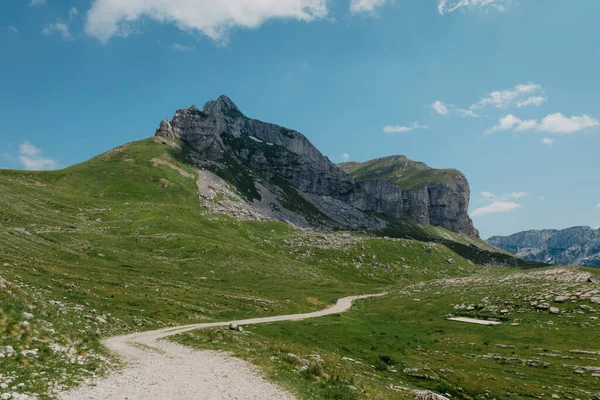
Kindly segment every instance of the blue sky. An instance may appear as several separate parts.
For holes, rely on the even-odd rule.
[[[222,94],[230,96],[246,115],[301,131],[336,163],[349,159],[359,161],[400,153],[438,168],[458,168],[466,174],[472,188],[471,213],[483,237],[539,228],[561,228],[577,225],[600,226],[600,78],[600,31],[597,27],[600,3],[595,0],[230,0],[3,0],[0,6],[0,46],[3,56],[0,68],[0,168],[25,169],[53,169],[75,164],[123,143],[152,136],[161,119],[171,118],[176,109],[201,104]]]

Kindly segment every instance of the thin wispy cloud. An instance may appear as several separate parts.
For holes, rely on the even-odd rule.
[[[14,33],[19,33],[18,29],[13,26],[8,26],[8,29]]]
[[[189,46],[177,43],[173,43],[171,47],[175,50],[184,52],[188,52],[194,50],[195,48],[195,46]]]
[[[343,153],[340,157],[344,162],[349,161],[350,157],[351,156],[347,153]]]
[[[600,201],[596,206],[597,209],[600,209]]]
[[[402,133],[404,133],[419,129],[428,129],[428,125],[420,125],[419,123],[415,122],[412,125],[408,126],[392,125],[383,127],[383,131],[387,134]]]
[[[61,21],[56,21],[55,23],[48,24],[43,27],[42,32],[45,36],[50,36],[56,34],[66,40],[70,40],[73,38],[69,30],[69,26],[65,23]]]
[[[543,144],[548,145],[552,145],[554,143],[554,139],[550,138],[549,138],[545,137],[547,138],[542,138],[541,141]]]
[[[510,4],[510,0],[438,0],[438,12],[442,15],[453,12],[462,8],[469,9],[475,9],[486,10],[491,8],[502,12],[506,11],[509,4]]]
[[[464,117],[479,118],[478,111],[487,107],[491,107],[499,109],[506,109],[512,106],[513,107],[521,108],[531,106],[540,106],[547,101],[547,97],[543,96],[543,89],[540,85],[532,83],[519,84],[510,89],[504,90],[493,91],[482,98],[467,108],[462,108],[458,107],[453,104],[446,104],[439,100],[433,103],[431,107],[439,114],[445,116],[456,113]]]
[[[29,4],[32,6],[32,7],[46,4],[46,0],[31,0]]]
[[[526,192],[514,192],[506,194],[498,195],[488,191],[486,191],[481,193],[482,200],[489,201],[505,201],[513,199],[520,199],[525,197],[529,194]]]
[[[78,12],[77,8],[73,7],[71,7],[68,13],[69,20],[71,20],[75,18],[78,14]]]
[[[372,12],[375,8],[386,4],[388,0],[352,0],[350,4],[350,11],[354,13],[368,12]]]
[[[30,170],[48,170],[55,169],[57,164],[55,160],[43,157],[43,150],[39,148],[30,142],[26,141],[19,145],[19,162],[25,169]]]
[[[145,18],[151,19],[160,23],[169,23],[186,32],[194,33],[198,32],[216,41],[222,42],[227,40],[230,29],[235,27],[248,28],[257,28],[267,21],[274,19],[292,19],[307,22],[327,17],[328,11],[325,0],[265,0],[261,1],[233,0],[175,0],[171,1],[157,0],[131,1],[94,0],[91,8],[87,14],[85,29],[86,33],[104,42],[115,36],[128,36],[136,23]]]
[[[532,94],[541,92],[542,88],[539,84],[528,83],[526,84],[518,84],[513,88],[506,90],[492,92],[477,103],[471,106],[472,111],[486,106],[492,106],[498,108],[507,108],[512,105],[516,105],[518,107],[524,107],[530,105],[534,105],[539,106],[547,100],[545,97],[537,95],[531,97]]]
[[[512,114],[502,117],[497,125],[485,131],[484,135],[488,136],[498,132],[507,131],[519,132],[528,131],[535,131],[563,135],[572,135],[581,131],[595,127],[600,126],[600,121],[584,114],[580,116],[567,117],[560,113],[550,114],[541,120],[523,120]],[[551,139],[544,142],[546,144],[552,144]]]
[[[476,209],[471,215],[473,217],[478,217],[490,214],[510,212],[521,207],[521,204],[514,201],[528,196],[528,193],[522,191],[502,194],[501,196],[488,191],[480,193],[481,197],[480,201],[485,202],[491,202],[490,204]]]
[[[430,107],[438,113],[439,115],[446,116],[450,115],[452,113],[457,113],[463,117],[468,117],[477,118],[480,116],[471,109],[463,109],[456,106],[452,104],[446,104],[438,100],[433,103]]]
[[[473,217],[479,217],[484,216],[489,214],[504,213],[512,211],[517,209],[521,207],[521,205],[517,203],[513,202],[495,202],[488,205],[477,209],[470,214]]]

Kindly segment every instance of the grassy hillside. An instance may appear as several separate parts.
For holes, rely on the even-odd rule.
[[[178,336],[173,340],[199,348],[227,350],[260,366],[269,377],[297,394],[302,399],[415,399],[414,391],[426,389],[453,399],[526,399],[530,398],[595,399],[600,395],[600,342],[600,328],[593,296],[600,294],[600,284],[587,281],[590,276],[600,277],[600,271],[564,268],[521,272],[494,269],[474,276],[402,285],[387,296],[358,303],[351,312],[336,316],[302,322],[280,323],[248,327],[249,334],[241,335],[222,329],[197,331]],[[485,326],[449,321],[448,316],[494,318],[503,324],[495,326]]]
[[[443,244],[404,239],[385,238],[363,233],[314,233],[295,230],[286,224],[273,222],[245,222],[214,215],[202,208],[197,191],[197,172],[185,162],[185,154],[176,142],[163,143],[150,139],[123,146],[81,164],[56,172],[0,171],[0,334],[4,358],[0,356],[0,385],[6,382],[7,390],[45,395],[111,369],[113,362],[99,344],[100,338],[124,332],[146,330],[167,325],[263,316],[315,310],[345,295],[376,292],[400,285],[476,273],[482,269]],[[411,230],[400,224],[391,236],[409,237]],[[428,238],[440,237],[433,233]]]
[[[338,164],[344,171],[357,180],[389,180],[393,182],[402,189],[413,189],[428,185],[453,183],[456,177],[460,175],[459,171],[452,169],[432,169],[421,163],[410,160],[403,156],[392,156],[390,157],[380,158],[361,163],[357,162],[350,162]]]

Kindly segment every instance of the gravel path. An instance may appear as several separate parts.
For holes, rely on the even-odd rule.
[[[302,320],[344,312],[350,308],[354,300],[381,296],[385,294],[346,297],[341,299],[332,307],[312,313],[277,316],[236,321],[196,324],[138,333],[106,339],[104,343],[108,348],[121,356],[126,363],[126,367],[121,371],[106,378],[59,395],[60,400],[145,400],[150,399],[207,400],[230,399],[293,400],[293,396],[261,378],[258,370],[249,363],[229,356],[222,352],[210,351],[199,351],[178,344],[159,340],[166,337],[197,329],[226,326],[234,322],[241,326],[245,325],[284,321]]]

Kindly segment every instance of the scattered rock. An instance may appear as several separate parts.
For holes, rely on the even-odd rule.
[[[237,324],[236,323],[232,323],[229,325],[229,329],[233,331],[243,332],[243,328]]]
[[[552,314],[558,314],[560,313],[560,309],[556,307],[550,307],[549,312]]]
[[[449,400],[449,398],[443,396],[429,391],[413,391],[413,393],[415,400]]]

